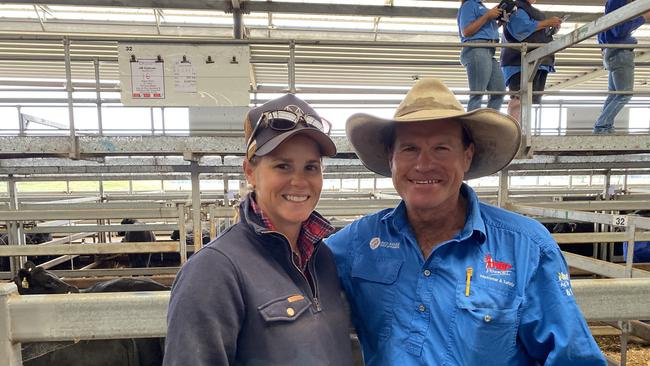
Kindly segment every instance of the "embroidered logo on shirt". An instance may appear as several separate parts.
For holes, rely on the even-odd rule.
[[[383,241],[378,237],[374,237],[370,240],[369,245],[372,250],[374,250],[380,247],[392,249],[399,249],[401,243],[397,242],[389,242]]]
[[[573,296],[573,294],[569,279],[569,275],[567,273],[559,272],[558,273],[558,279],[559,285],[563,293],[567,296]]]
[[[487,254],[484,259],[485,264],[486,272],[487,273],[498,275],[510,275],[511,273],[512,265],[506,262],[498,261],[494,260],[490,254]]]
[[[375,237],[370,240],[369,245],[372,250],[374,250],[378,248],[381,241],[379,237]]]

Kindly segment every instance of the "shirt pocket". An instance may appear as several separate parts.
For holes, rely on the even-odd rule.
[[[379,340],[384,341],[390,336],[396,290],[395,285],[404,259],[398,258],[371,256],[358,256],[352,264],[351,275],[352,288],[354,292],[349,298],[354,305],[358,317],[362,319],[364,325],[374,333],[370,336],[377,336]]]
[[[520,318],[521,297],[516,295],[514,291],[503,291],[490,287],[484,287],[478,284],[472,284],[470,296],[466,296],[466,283],[457,284],[455,295],[455,313],[452,328],[451,347],[453,356],[460,364],[488,366],[507,365],[515,350],[516,337]]]
[[[291,295],[274,299],[259,306],[258,311],[266,323],[287,322],[293,322],[303,314],[310,307],[311,303],[308,299],[301,295]]]

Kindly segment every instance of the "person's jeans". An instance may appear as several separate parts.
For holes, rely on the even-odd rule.
[[[497,60],[495,58],[495,48],[464,47],[461,52],[460,60],[467,71],[468,82],[470,91],[505,91],[505,84],[502,72]],[[498,95],[489,95],[487,107],[500,111],[504,98],[504,94]],[[467,107],[467,111],[471,111],[481,107],[483,95],[471,95]],[[476,41],[480,43],[486,41]]]
[[[603,60],[604,67],[608,70],[608,91],[632,91],[634,82],[634,51],[631,49],[605,49]],[[595,123],[593,132],[597,134],[614,132],[614,120],[616,116],[632,98],[632,94],[610,94],[605,100],[601,114]]]

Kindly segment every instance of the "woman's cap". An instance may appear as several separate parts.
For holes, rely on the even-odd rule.
[[[260,106],[251,109],[247,114],[244,120],[244,127],[246,146],[246,156],[248,160],[254,156],[263,156],[271,152],[287,139],[298,134],[304,134],[313,139],[319,146],[322,155],[332,157],[336,155],[336,146],[326,133],[315,127],[306,123],[298,121],[292,128],[280,130],[272,128],[271,124],[266,122],[258,127],[258,123],[264,122],[263,118],[271,112],[282,111],[289,111],[297,117],[310,116],[320,121],[323,120],[309,104],[292,94],[286,94],[286,95],[269,101]]]

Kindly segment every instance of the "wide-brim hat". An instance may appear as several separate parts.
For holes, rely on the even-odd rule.
[[[488,108],[477,109],[467,113],[452,92],[439,79],[420,79],[413,86],[397,109],[393,119],[385,119],[362,113],[355,114],[348,118],[346,125],[346,135],[358,157],[367,168],[381,175],[389,177],[391,173],[389,162],[390,158],[385,133],[392,127],[401,123],[420,122],[433,122],[441,120],[453,120],[461,123],[475,145],[475,149],[471,165],[463,178],[467,180],[491,175],[505,167],[510,163],[518,151],[521,140],[521,129],[519,123],[513,118]]]
[[[261,130],[256,131],[253,141],[249,141],[256,126],[261,120],[262,115],[267,112],[282,111],[289,111],[298,115],[308,115],[322,121],[322,119],[310,105],[293,94],[287,94],[283,96],[269,101],[260,106],[250,109],[246,115],[244,121],[244,128],[246,145],[246,154],[247,158],[254,156],[263,156],[271,152],[286,140],[296,135],[301,134],[308,136],[318,144],[320,151],[323,156],[333,157],[337,153],[335,144],[327,134],[317,128],[308,125],[304,123],[299,123],[291,129],[284,131],[275,130],[269,127],[260,126]]]

